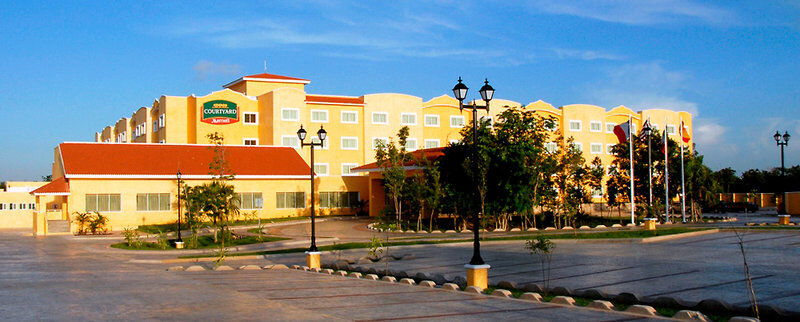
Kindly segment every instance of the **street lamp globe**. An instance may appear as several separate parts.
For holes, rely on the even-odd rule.
[[[779,132],[777,130],[776,132],[773,137],[774,137],[774,138],[777,144],[778,143],[779,143],[781,139],[781,136]]]
[[[468,91],[468,87],[466,85],[462,83],[462,79],[459,76],[458,83],[454,86],[453,91],[454,95],[457,100],[462,101],[466,98],[466,95]]]
[[[493,97],[494,91],[493,87],[489,85],[488,80],[489,79],[485,79],[485,85],[481,87],[479,91],[480,95],[481,95],[482,99],[488,103]]]
[[[307,133],[305,129],[304,130],[301,124],[301,128],[297,131],[297,135],[300,141],[303,142],[306,137]]]
[[[784,142],[788,143],[789,140],[791,136],[787,133],[789,132],[787,130],[783,136]]]
[[[317,135],[319,139],[321,142],[325,140],[326,138],[327,133],[321,126],[319,132],[318,130]]]

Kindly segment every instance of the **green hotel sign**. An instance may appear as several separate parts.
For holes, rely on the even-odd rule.
[[[229,124],[239,122],[239,114],[237,104],[232,102],[223,100],[213,100],[203,104],[202,116],[201,121],[210,124]]]

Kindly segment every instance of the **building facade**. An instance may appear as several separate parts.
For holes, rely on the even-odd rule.
[[[108,218],[108,228],[115,230],[143,225],[176,222],[178,217],[177,200],[179,171],[185,185],[194,186],[213,181],[213,175],[209,173],[209,165],[215,157],[213,146],[198,144],[158,144],[76,143],[66,142],[55,148],[55,160],[53,168],[53,181],[24,194],[32,199],[33,218],[26,227],[33,225],[35,235],[47,235],[49,228],[57,222],[75,232],[77,227],[68,223],[76,213],[97,212]],[[263,218],[308,216],[310,168],[294,149],[283,147],[251,146],[225,146],[223,154],[230,170],[226,173],[236,177],[228,183],[233,185],[240,198],[240,213]]]
[[[445,95],[425,101],[419,97],[402,94],[369,94],[357,97],[332,95],[309,94],[304,90],[310,80],[265,73],[245,76],[223,86],[222,90],[203,96],[161,96],[148,107],[141,107],[131,115],[95,133],[95,142],[135,143],[205,144],[207,135],[215,132],[224,135],[226,144],[293,147],[308,163],[309,149],[301,149],[296,133],[302,125],[312,139],[319,128],[323,127],[328,134],[323,146],[315,152],[315,172],[320,176],[318,188],[324,204],[330,195],[348,194],[355,199],[373,199],[369,194],[371,182],[366,174],[350,171],[356,167],[374,162],[376,142],[394,140],[399,129],[404,126],[410,127],[407,150],[442,147],[460,139],[461,127],[471,124],[471,111],[460,112],[456,98]],[[495,98],[491,103],[490,115],[480,112],[481,117],[494,119],[507,107],[521,107],[555,119],[557,128],[581,150],[588,163],[598,156],[606,167],[612,160],[611,147],[618,142],[613,132],[614,126],[632,119],[634,132],[648,119],[654,128],[665,129],[673,140],[680,142],[680,122],[692,133],[692,114],[660,109],[636,111],[622,105],[609,110],[595,105],[577,104],[556,107],[542,101],[526,104]],[[594,196],[598,200],[603,191],[597,191]]]

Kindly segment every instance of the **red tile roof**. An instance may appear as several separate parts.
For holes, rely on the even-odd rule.
[[[433,161],[444,155],[445,147],[439,147],[437,148],[432,148],[417,150],[410,153],[412,157],[410,161],[406,162],[403,166],[409,170],[418,165],[416,161],[424,156],[426,160]],[[381,168],[375,163],[368,164],[353,168],[352,171],[359,172],[371,172],[380,171]]]
[[[70,192],[69,184],[64,177],[61,177],[30,192],[30,194],[37,195],[68,195]]]
[[[307,84],[311,82],[306,79],[292,77],[266,73],[257,74],[244,76],[237,79],[223,86],[224,88],[228,88],[246,80],[259,81],[269,81],[285,83],[294,83]]]
[[[253,78],[272,79],[289,80],[304,81],[308,82],[309,80],[305,79],[292,77],[273,74],[263,73],[259,74],[257,74],[244,76],[244,77],[249,78]]]
[[[174,177],[179,170],[184,177],[197,176],[205,177],[209,175],[208,166],[214,156],[212,145],[175,144],[98,143],[61,143],[59,148],[67,178],[94,176],[141,176]],[[310,169],[306,162],[302,159],[295,149],[288,147],[251,146],[225,146],[226,160],[232,172],[241,179],[248,176],[267,177],[305,176],[309,175]]]
[[[309,103],[315,103],[342,104],[351,104],[364,105],[364,97],[352,97],[340,96],[318,95],[306,95],[305,101]]]

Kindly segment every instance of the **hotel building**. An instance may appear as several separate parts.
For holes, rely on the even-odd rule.
[[[321,126],[329,133],[323,147],[315,150],[315,168],[320,206],[324,214],[351,214],[355,211],[351,206],[358,200],[382,200],[383,189],[380,180],[351,170],[356,167],[374,162],[376,142],[394,140],[399,129],[408,125],[410,133],[406,148],[411,151],[426,148],[442,147],[460,139],[461,128],[471,124],[471,112],[460,112],[456,98],[444,95],[426,101],[419,97],[395,93],[354,96],[311,94],[304,90],[310,80],[264,73],[242,77],[223,86],[222,90],[202,96],[160,96],[149,106],[139,108],[129,117],[125,117],[95,133],[95,147],[102,147],[104,143],[116,150],[122,145],[152,146],[159,144],[186,149],[190,146],[208,144],[207,135],[216,132],[223,135],[226,144],[247,149],[251,146],[290,147],[308,169],[309,150],[301,148],[296,132],[302,125],[308,132],[311,140]],[[609,149],[618,142],[612,127],[631,118],[636,130],[648,117],[655,128],[665,129],[675,141],[681,140],[678,128],[682,119],[691,133],[692,114],[659,109],[636,111],[622,105],[608,110],[598,106],[579,104],[556,107],[542,101],[526,104],[495,98],[491,103],[491,115],[479,112],[480,117],[494,119],[506,108],[523,106],[544,116],[553,117],[565,137],[572,137],[588,163],[598,156],[606,167],[613,158]],[[70,194],[69,212],[91,210],[83,205],[89,194],[101,193],[88,188],[81,195]],[[56,148],[56,160],[53,167],[54,183],[59,177],[70,182],[68,171],[58,166],[59,152],[66,143]],[[261,201],[274,210],[279,202],[272,199],[274,194],[287,191],[264,189]],[[378,215],[383,208],[382,204],[370,202],[369,215]],[[116,222],[129,225],[154,222],[146,220],[124,220]],[[287,216],[281,212],[268,211],[264,208],[263,217]],[[138,193],[150,193],[151,186],[141,181]],[[307,184],[297,186],[295,191],[305,193],[304,198],[309,199]],[[169,171],[173,172],[190,164],[172,165]],[[148,216],[134,212],[129,215],[140,219]],[[120,202],[133,201],[132,197],[121,196]],[[247,158],[251,162],[272,162],[268,160]],[[168,153],[165,161],[175,163]],[[139,153],[150,153],[148,147]],[[152,175],[146,171],[137,175]],[[111,179],[114,174],[109,172],[107,179]]]

